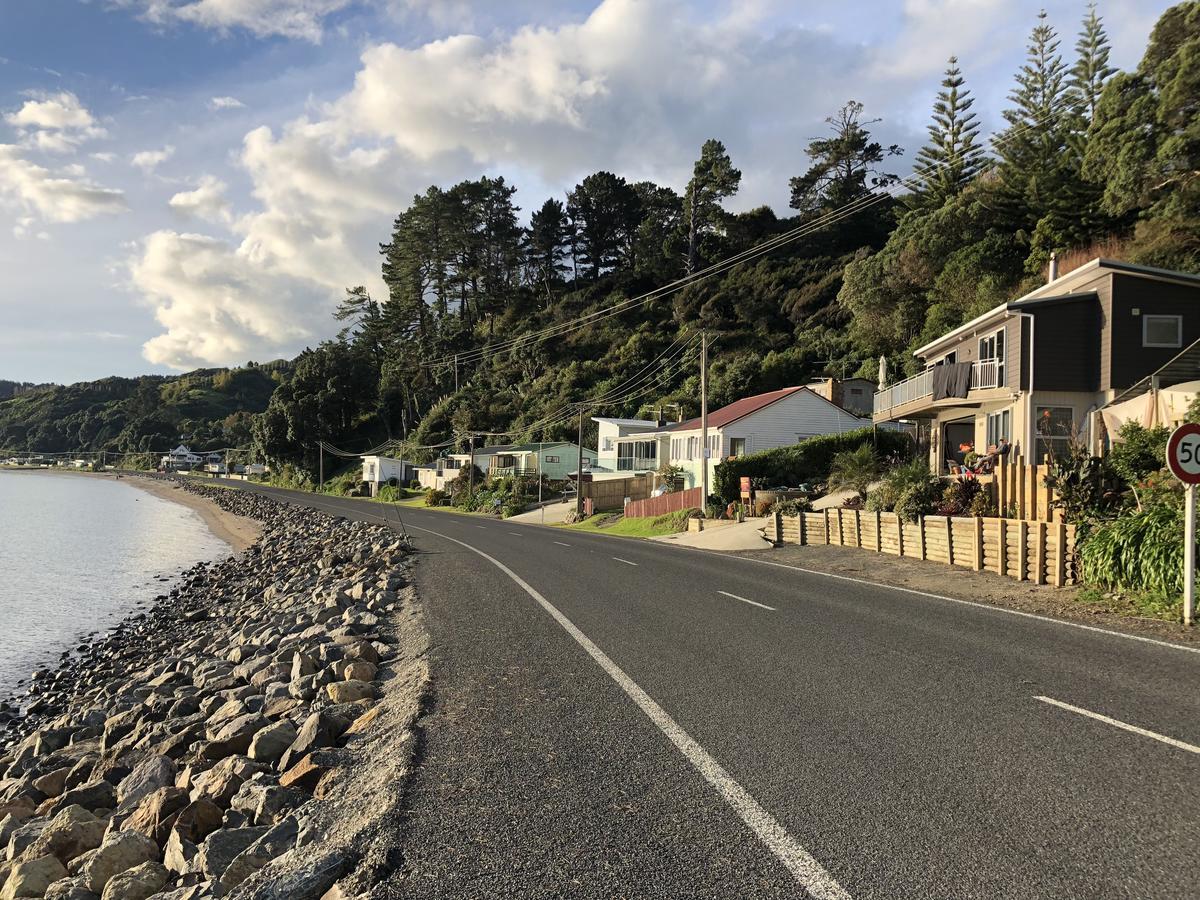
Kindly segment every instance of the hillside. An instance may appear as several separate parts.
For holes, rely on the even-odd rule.
[[[246,368],[199,370],[178,376],[113,377],[65,386],[49,386],[0,400],[0,451],[6,453],[27,451],[62,452],[84,449],[120,452],[160,452],[176,445],[182,437],[199,448],[242,446],[249,444],[251,416],[264,410],[281,377],[287,372],[287,364],[260,367],[252,364]]]

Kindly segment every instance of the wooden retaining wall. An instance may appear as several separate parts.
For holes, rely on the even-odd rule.
[[[902,522],[896,514],[839,509],[828,509],[821,512],[774,517],[775,543],[820,544],[855,547],[896,556],[932,561],[979,571],[988,571],[1020,581],[1061,586],[1075,583],[1075,526],[1059,522],[1032,521],[997,518],[925,516],[918,522]]]

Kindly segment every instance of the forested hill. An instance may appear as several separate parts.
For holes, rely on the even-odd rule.
[[[1043,13],[1032,24],[1025,63],[1015,75],[1000,135],[982,133],[966,63],[950,59],[941,86],[932,85],[928,138],[921,148],[884,147],[870,135],[880,113],[850,100],[830,114],[827,133],[799,152],[787,209],[727,213],[743,175],[719,139],[704,142],[683,192],[604,171],[585,177],[561,199],[524,198],[501,176],[430,187],[399,214],[380,246],[386,298],[351,289],[337,311],[341,335],[299,355],[252,426],[254,443],[273,462],[315,471],[317,439],[357,451],[389,438],[405,439],[409,454],[475,433],[503,440],[573,438],[577,418],[568,404],[589,400],[589,415],[631,416],[660,409],[695,415],[699,396],[696,334],[711,335],[711,405],[829,374],[875,376],[881,355],[895,372],[911,371],[913,347],[1043,280],[1051,251],[1067,261],[1102,255],[1193,272],[1200,269],[1200,3],[1193,0],[1164,12],[1135,71],[1114,72],[1102,20],[1093,8],[1065,42]],[[707,267],[786,235],[772,252],[714,272]],[[162,424],[105,439],[145,442]],[[146,421],[157,421],[152,389],[139,390]],[[708,275],[678,290],[658,290],[692,273]],[[75,427],[63,440],[87,440],[100,429]],[[894,172],[917,172],[900,184]]]
[[[114,377],[66,386],[49,386],[26,391],[0,401],[0,451],[5,453],[21,451],[66,452],[81,450],[160,453],[177,445],[183,438],[199,449],[250,446],[253,415],[264,411],[274,390],[286,376],[291,364],[282,361],[261,366],[251,364],[245,368],[200,370],[179,376]]]

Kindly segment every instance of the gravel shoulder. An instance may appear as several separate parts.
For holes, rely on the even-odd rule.
[[[817,545],[787,545],[774,549],[745,552],[736,555],[805,568],[813,571],[860,579],[887,587],[899,587],[1088,625],[1125,633],[1188,644],[1200,643],[1200,629],[1160,620],[1121,615],[1102,605],[1080,599],[1080,588],[1059,588],[1016,581],[991,573],[907,559],[845,547]]]

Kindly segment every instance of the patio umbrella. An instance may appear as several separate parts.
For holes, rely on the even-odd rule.
[[[878,385],[880,389],[886,388],[887,382],[887,361],[886,356],[881,355],[879,360],[878,379]]]

